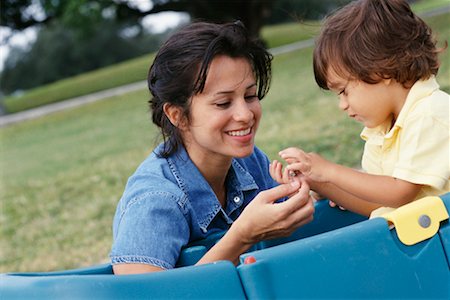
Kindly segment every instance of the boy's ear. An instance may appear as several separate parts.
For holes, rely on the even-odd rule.
[[[163,110],[165,114],[171,123],[176,127],[182,129],[183,123],[184,125],[183,118],[182,110],[180,107],[172,105],[168,103],[164,103]]]

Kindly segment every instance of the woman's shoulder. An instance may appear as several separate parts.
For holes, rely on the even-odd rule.
[[[121,198],[133,199],[145,197],[170,198],[176,199],[185,196],[178,185],[176,180],[171,170],[168,162],[166,158],[160,157],[153,151],[138,167],[134,173],[129,178],[126,185],[123,197]]]

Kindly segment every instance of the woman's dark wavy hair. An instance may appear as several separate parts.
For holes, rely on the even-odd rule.
[[[164,146],[158,155],[162,157],[167,157],[176,152],[179,147],[183,142],[179,129],[171,123],[163,111],[164,103],[180,107],[185,118],[189,121],[189,110],[191,97],[203,91],[211,62],[218,55],[225,55],[235,58],[246,58],[252,67],[257,83],[259,100],[263,99],[269,89],[271,80],[271,66],[272,56],[257,39],[251,38],[241,21],[232,23],[220,24],[201,22],[190,23],[170,37],[160,48],[149,70],[147,81],[152,97],[149,101],[153,123],[160,127],[164,142]]]
[[[411,11],[409,4],[404,0],[359,0],[351,3],[340,9],[326,19],[316,43],[313,56],[313,64],[316,83],[323,89],[328,89],[328,72],[330,67],[339,75],[343,77],[347,75],[354,79],[362,80],[367,83],[377,83],[383,79],[394,79],[405,86],[409,86],[418,80],[425,79],[437,74],[439,68],[438,53],[444,50],[447,46],[447,41],[442,49],[438,49],[430,27],[421,19]]]

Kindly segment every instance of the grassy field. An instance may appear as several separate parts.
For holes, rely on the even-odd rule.
[[[147,91],[143,90],[121,96],[0,129],[0,168],[1,176],[0,197],[1,201],[0,220],[0,272],[21,271],[43,271],[87,266],[107,261],[111,243],[111,224],[116,205],[128,177],[152,149],[158,138],[156,129],[150,121],[146,102],[148,98]],[[362,126],[350,120],[338,111],[336,96],[318,89],[313,79],[311,65],[311,48],[275,57],[274,63],[274,78],[271,91],[263,101],[264,116],[258,133],[257,144],[272,158],[277,158],[276,153],[284,147],[294,145],[320,153],[332,160],[350,166],[358,166],[362,143],[358,136]],[[427,20],[442,39],[450,40],[449,13]],[[441,58],[443,63],[438,79],[445,90],[450,93],[450,55],[448,49]]]

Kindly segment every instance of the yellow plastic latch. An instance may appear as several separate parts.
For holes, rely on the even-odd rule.
[[[439,229],[440,222],[449,218],[449,215],[443,202],[439,197],[429,196],[415,201],[400,207],[393,211],[383,214],[382,217],[394,224],[399,240],[406,245],[413,245],[429,238],[436,234]]]

